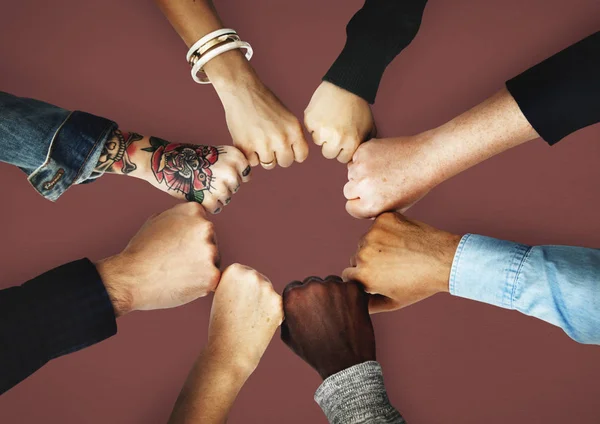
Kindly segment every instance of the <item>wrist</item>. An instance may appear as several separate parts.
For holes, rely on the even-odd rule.
[[[98,261],[95,265],[98,272],[106,289],[114,309],[115,317],[119,317],[125,315],[133,310],[133,296],[131,290],[130,278],[123,272],[124,268],[119,254],[111,257]]]
[[[210,81],[218,93],[228,92],[239,88],[256,84],[258,78],[256,74],[241,50],[232,50],[216,57],[210,61],[204,66],[204,70]]]
[[[240,355],[236,349],[223,349],[218,343],[210,343],[204,349],[201,355],[205,360],[218,367],[219,371],[230,381],[243,384],[255,370],[258,364],[254,361],[250,360],[247,356]]]

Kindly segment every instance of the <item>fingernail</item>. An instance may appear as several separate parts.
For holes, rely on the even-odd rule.
[[[215,208],[214,214],[217,214],[221,212],[221,208],[217,208],[216,210]]]
[[[235,193],[239,190],[240,186],[239,185],[235,187],[233,191]]]
[[[230,203],[231,199],[232,198],[227,198],[225,201],[225,205],[228,205]]]
[[[251,171],[251,167],[249,166],[243,171],[242,176],[245,177],[249,175]]]

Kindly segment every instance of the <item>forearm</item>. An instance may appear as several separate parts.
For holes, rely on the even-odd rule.
[[[538,137],[537,133],[529,123],[510,94],[505,88],[501,90],[480,104],[467,111],[441,126],[420,135],[425,139],[428,144],[427,148],[435,152],[434,158],[435,162],[429,165],[434,169],[437,184],[493,156]]]
[[[106,289],[93,264],[88,259],[82,259],[51,270],[19,286],[9,288],[0,291],[0,389],[0,393],[5,392],[26,378],[52,359],[84,348],[108,338],[116,333],[115,313]]]
[[[227,361],[226,355],[220,354],[205,348],[201,353],[189,374],[176,402],[168,424],[195,424],[199,423],[218,424],[226,422],[228,414],[240,390],[250,374],[243,366]]]
[[[381,366],[376,361],[368,361],[343,370],[327,378],[317,390],[314,397],[326,416],[329,422],[333,424],[401,424],[405,422],[399,412],[390,404],[384,384]]]
[[[451,294],[487,303],[500,307],[517,310],[524,314],[535,317],[560,327],[572,338],[578,342],[590,344],[600,344],[600,293],[597,288],[600,280],[600,250],[566,246],[529,246],[481,236],[469,234],[463,237],[456,251],[450,276],[449,288]]]

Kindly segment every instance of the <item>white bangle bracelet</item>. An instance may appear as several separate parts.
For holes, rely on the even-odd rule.
[[[197,74],[204,71],[201,69],[211,60],[223,53],[236,49],[246,49],[245,57],[249,61],[253,54],[252,46],[248,43],[243,41],[233,41],[219,46],[209,51],[205,54],[201,56],[199,60],[192,66],[191,75],[195,82],[202,84],[210,84],[210,81],[206,75],[199,78]]]
[[[201,38],[195,43],[191,46],[187,53],[186,58],[187,62],[189,63],[192,55],[206,43],[212,39],[223,35],[230,34],[237,34],[235,30],[228,28],[224,28],[222,29],[216,30],[207,34]]]

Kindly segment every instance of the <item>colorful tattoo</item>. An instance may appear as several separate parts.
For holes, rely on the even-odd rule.
[[[118,129],[114,130],[111,138],[105,143],[98,162],[95,169],[98,172],[110,172],[115,173],[119,171],[124,174],[128,174],[136,170],[137,166],[130,158],[128,150],[133,142],[141,140],[144,137],[139,134],[123,132]]]
[[[185,195],[187,200],[202,203],[204,199],[204,191],[211,191],[211,184],[214,179],[211,168],[217,161],[220,154],[225,153],[214,146],[207,146],[187,144],[171,143],[156,137],[150,137],[150,147],[141,149],[152,153],[151,162],[151,167],[157,181],[166,185],[169,190],[174,190]]]

